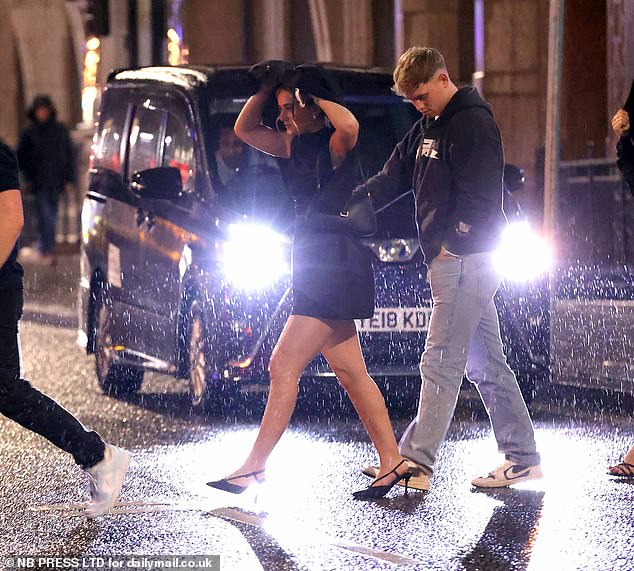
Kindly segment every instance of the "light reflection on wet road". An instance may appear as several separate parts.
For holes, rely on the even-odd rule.
[[[538,442],[547,479],[524,489],[476,492],[468,485],[472,477],[496,466],[501,461],[482,415],[473,415],[465,401],[440,454],[438,469],[428,493],[392,491],[388,499],[373,503],[354,501],[350,493],[370,482],[357,469],[376,460],[362,428],[353,416],[340,414],[328,420],[299,415],[271,458],[266,482],[259,491],[236,496],[207,488],[204,482],[223,476],[238,466],[257,432],[256,418],[245,423],[215,417],[190,415],[180,386],[167,378],[155,377],[144,386],[143,395],[126,402],[102,396],[94,379],[93,362],[74,345],[74,331],[24,322],[23,335],[24,363],[28,378],[73,410],[85,423],[134,453],[120,512],[91,522],[58,505],[87,501],[87,487],[80,470],[63,454],[4,418],[0,420],[2,464],[0,555],[183,554],[220,554],[222,571],[269,569],[297,570],[374,569],[634,569],[633,481],[617,481],[604,474],[606,465],[616,462],[634,441],[634,428],[629,417],[577,418],[539,414],[536,421]],[[402,433],[408,418],[395,421],[397,433]],[[56,351],[37,349],[44,344]]]

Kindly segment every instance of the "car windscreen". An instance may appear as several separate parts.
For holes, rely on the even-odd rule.
[[[215,99],[210,106],[213,173],[216,186],[230,205],[244,214],[262,216],[279,221],[288,220],[292,215],[292,202],[286,190],[276,159],[241,143],[233,133],[233,125],[244,103],[245,99]],[[345,103],[360,123],[359,148],[364,177],[368,178],[380,171],[396,145],[419,117],[410,104],[395,96],[345,97]],[[399,238],[416,236],[413,197],[411,191],[378,214],[379,238]],[[266,124],[275,125],[275,115],[263,118]]]

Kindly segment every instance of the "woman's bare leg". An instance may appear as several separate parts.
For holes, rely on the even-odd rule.
[[[332,334],[332,328],[323,321],[315,318],[291,314],[273,351],[269,365],[270,381],[270,389],[265,410],[257,438],[247,458],[240,468],[233,472],[230,477],[263,469],[270,454],[288,425],[296,404],[299,377],[312,358],[319,353],[324,343]],[[252,479],[233,479],[232,483],[242,486],[252,483]]]
[[[322,352],[351,400],[379,455],[380,463],[379,478],[387,473],[404,459],[400,455],[383,396],[373,380],[368,374],[359,343],[356,327],[354,321],[327,320],[333,329],[333,333],[323,346]],[[398,473],[405,473],[407,469],[405,464],[398,469]]]

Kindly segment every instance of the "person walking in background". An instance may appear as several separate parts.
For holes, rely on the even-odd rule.
[[[337,88],[322,68],[315,66],[298,66],[299,78],[283,82],[284,72],[293,68],[278,61],[258,65],[251,73],[263,75],[260,90],[246,102],[235,124],[235,133],[246,143],[266,153],[280,158],[282,173],[296,204],[297,219],[293,247],[293,308],[275,347],[269,364],[270,388],[266,407],[256,441],[243,464],[226,478],[208,483],[212,487],[234,493],[242,493],[250,484],[263,480],[267,460],[288,425],[296,403],[300,375],[315,355],[322,353],[353,403],[378,452],[380,464],[375,485],[354,494],[359,500],[383,497],[397,481],[409,479],[409,469],[399,453],[382,394],[367,372],[354,320],[372,317],[374,309],[374,284],[371,257],[359,239],[344,232],[318,230],[310,227],[310,212],[339,215],[359,179],[360,169],[356,148],[359,128],[356,118],[341,102]],[[278,131],[261,124],[265,107],[274,94],[279,108],[279,120],[286,130]]]
[[[0,210],[2,217],[0,228],[0,413],[28,429],[43,436],[59,448],[73,455],[75,462],[83,468],[89,477],[91,500],[86,510],[86,515],[91,518],[105,514],[116,502],[123,484],[129,461],[129,453],[104,442],[96,432],[87,430],[77,419],[55,401],[35,388],[27,381],[20,377],[21,370],[18,329],[23,305],[23,269],[17,261],[17,241],[23,225],[23,214],[17,164],[14,155],[6,145],[0,142]]]
[[[18,162],[28,188],[34,197],[38,228],[40,261],[46,265],[53,265],[55,261],[55,246],[57,214],[60,195],[64,192],[66,184],[74,181],[74,170],[72,145],[69,133],[65,126],[57,120],[57,112],[50,98],[45,95],[37,95],[27,115],[31,123],[23,132],[18,145]]]
[[[634,195],[634,137],[631,130],[630,114],[624,109],[619,109],[612,118],[611,122],[614,132],[619,138],[617,145],[617,165],[623,174],[623,176],[631,191]],[[633,99],[634,97],[634,84],[633,86]]]
[[[614,133],[619,137],[617,144],[617,166],[622,171],[623,176],[634,196],[634,138],[631,129],[630,114],[624,109],[620,109],[613,116],[611,122]],[[620,463],[608,468],[608,474],[621,477],[634,478],[634,446],[633,445]],[[634,96],[634,84],[633,82],[632,96]]]
[[[430,47],[412,47],[401,56],[394,72],[395,91],[408,99],[423,116],[396,147],[382,170],[353,193],[370,193],[375,208],[380,208],[402,193],[414,188],[419,239],[428,269],[427,278],[431,286],[433,306],[427,338],[420,365],[422,384],[417,417],[409,424],[398,446],[401,453],[415,468],[409,484],[427,489],[438,450],[445,437],[453,415],[465,370],[469,380],[476,385],[489,415],[499,450],[505,455],[505,462],[485,476],[473,479],[472,485],[479,487],[502,487],[542,476],[531,420],[513,372],[507,364],[503,349],[494,297],[502,278],[494,262],[494,253],[507,222],[503,210],[503,172],[504,160],[501,136],[489,106],[472,86],[459,88],[451,81],[442,53]],[[371,466],[362,471],[367,475],[376,476],[376,468]]]

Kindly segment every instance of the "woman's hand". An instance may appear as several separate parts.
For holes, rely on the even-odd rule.
[[[630,130],[630,119],[628,113],[623,109],[619,109],[612,118],[611,123],[613,129],[615,133],[620,138]]]
[[[319,65],[311,64],[304,64],[296,67],[297,76],[296,79],[297,87],[300,91],[301,95],[305,100],[309,94],[313,99],[317,98],[341,104],[342,100],[342,95],[341,90],[335,81],[327,71]]]

